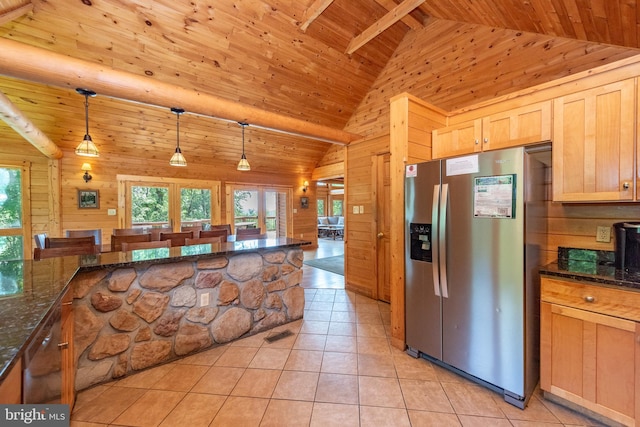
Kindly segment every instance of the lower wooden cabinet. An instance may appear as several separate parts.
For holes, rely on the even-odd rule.
[[[74,340],[74,321],[72,304],[73,300],[73,292],[68,289],[62,299],[61,314],[61,324],[60,342],[56,345],[60,353],[60,377],[61,381],[60,398],[60,403],[69,405],[72,409],[75,401],[75,363],[73,342]],[[0,384],[0,404],[19,404],[24,402],[23,393],[23,365],[22,360],[18,360],[18,362]]]
[[[11,370],[0,385],[0,404],[18,404],[22,403],[22,365],[19,359],[18,362]]]
[[[585,283],[553,279],[542,277],[541,330],[541,388],[545,391],[623,424],[633,426],[640,421],[640,325],[639,321],[640,292],[629,291],[590,285]]]
[[[61,342],[60,346],[61,356],[62,383],[61,388],[61,403],[70,405],[72,409],[75,401],[75,374],[74,341],[74,320],[72,302],[73,304],[73,292],[69,289],[65,294],[62,300],[61,337]]]

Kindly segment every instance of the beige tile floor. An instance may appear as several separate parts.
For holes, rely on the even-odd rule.
[[[203,426],[546,426],[600,425],[594,421],[544,399],[539,392],[532,397],[528,407],[523,411],[505,403],[500,395],[473,383],[425,360],[412,358],[389,344],[389,305],[344,290],[343,277],[304,266],[306,305],[304,319],[151,369],[79,393],[72,415],[71,427],[126,426],[196,427]],[[292,332],[290,336],[270,343],[264,339],[285,330]]]

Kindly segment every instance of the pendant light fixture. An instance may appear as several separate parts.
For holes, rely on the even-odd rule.
[[[86,132],[83,141],[76,147],[75,152],[78,156],[93,157],[98,157],[99,153],[97,148],[93,142],[91,136],[89,135],[88,116],[88,97],[92,97],[96,96],[96,93],[92,91],[87,89],[77,88],[76,92],[84,96],[85,96],[85,116]]]
[[[242,171],[249,171],[250,167],[249,163],[246,158],[244,148],[244,131],[246,126],[248,126],[248,123],[244,122],[238,122],[238,123],[242,128],[242,155],[237,167],[237,170]]]
[[[171,166],[175,166],[186,167],[187,165],[186,159],[184,157],[179,146],[179,118],[180,114],[184,113],[184,110],[180,108],[173,108],[172,106],[171,111],[176,114],[177,120],[177,143],[175,151],[169,162]]]

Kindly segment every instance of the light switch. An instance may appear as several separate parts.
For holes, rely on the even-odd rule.
[[[108,216],[115,216],[116,214],[116,209],[108,209]]]
[[[359,207],[357,206],[353,206],[353,214],[359,214]]]
[[[359,208],[359,213],[362,214],[364,213],[364,206],[360,205]]]

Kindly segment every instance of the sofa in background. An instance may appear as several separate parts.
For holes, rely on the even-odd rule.
[[[342,238],[344,234],[344,216],[322,216],[318,218],[318,237],[330,237],[334,239],[334,240],[338,237]]]

